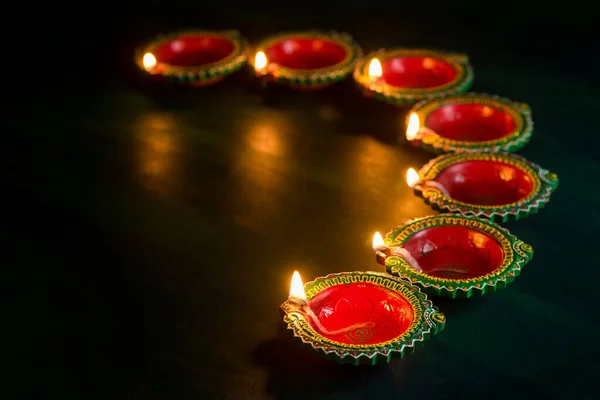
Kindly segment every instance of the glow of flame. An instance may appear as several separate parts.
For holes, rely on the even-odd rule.
[[[407,140],[411,141],[415,139],[420,129],[420,121],[418,116],[416,113],[412,113],[409,118],[409,120],[406,132],[406,136]]]
[[[149,70],[153,68],[157,65],[157,61],[155,56],[151,53],[145,53],[143,57],[143,65],[146,70]]]
[[[412,168],[409,168],[406,174],[406,179],[408,186],[412,188],[420,179],[418,174],[416,170]]]
[[[372,243],[373,249],[375,249],[379,247],[384,246],[384,240],[382,236],[379,232],[376,232],[374,235]]]
[[[371,77],[376,78],[380,78],[382,75],[382,66],[380,62],[377,58],[373,58],[370,62],[369,64],[368,71],[368,75]]]
[[[264,69],[267,66],[268,62],[266,55],[263,51],[258,51],[255,56],[254,65],[255,69],[258,70]]]
[[[291,283],[289,297],[293,297],[298,299],[305,300],[307,299],[306,296],[303,286],[303,284],[302,280],[298,271],[294,271],[291,281]]]

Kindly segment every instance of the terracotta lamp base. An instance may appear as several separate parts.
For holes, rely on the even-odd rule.
[[[533,123],[529,106],[496,96],[472,93],[446,96],[438,99],[425,100],[415,105],[407,115],[407,126],[411,125],[415,116],[419,122],[419,129],[411,135],[410,128],[407,132],[407,139],[413,143],[431,151],[438,153],[465,151],[495,151],[512,152],[521,148],[530,140],[533,129]]]
[[[418,171],[420,181],[413,186],[416,194],[420,196],[435,209],[445,212],[457,213],[462,215],[488,218],[492,220],[504,222],[510,219],[518,220],[536,212],[548,202],[552,193],[558,185],[558,176],[520,156],[511,153],[469,152],[445,154],[432,160]]]
[[[255,57],[254,66],[257,77],[300,90],[317,90],[328,86],[347,77],[353,71],[356,61],[362,54],[361,49],[348,34],[334,32],[328,33],[316,31],[304,31],[279,34],[268,38],[258,44],[255,49],[257,54],[261,53],[264,58],[259,65]]]
[[[384,241],[388,251],[377,253],[377,261],[385,266],[389,273],[409,280],[431,294],[455,298],[465,298],[492,292],[504,287],[518,276],[526,263],[532,258],[533,252],[532,248],[498,225],[487,220],[450,215],[439,215],[410,220],[388,233]]]
[[[169,81],[196,87],[200,87],[214,84],[241,68],[247,60],[248,52],[247,41],[236,31],[215,32],[211,31],[184,31],[160,37],[136,51],[136,62],[142,70],[152,75],[161,77]]]
[[[285,314],[284,321],[297,337],[328,358],[341,363],[347,363],[355,365],[383,363],[388,362],[393,357],[402,357],[407,351],[444,328],[445,318],[416,286],[386,274],[371,272],[349,272],[329,275],[304,284],[307,299],[306,303],[300,304],[289,298],[281,307]]]
[[[411,104],[424,99],[431,99],[450,94],[465,92],[470,88],[473,80],[473,72],[466,55],[449,53],[423,49],[394,49],[392,50],[381,50],[370,54],[363,58],[357,65],[354,72],[354,79],[360,86],[367,97],[372,97],[389,103],[402,105]],[[372,67],[372,62],[378,62],[377,68]]]

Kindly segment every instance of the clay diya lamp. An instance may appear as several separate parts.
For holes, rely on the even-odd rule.
[[[531,246],[519,240],[507,230],[488,220],[453,215],[443,214],[410,220],[387,234],[385,240],[377,233],[374,238],[373,246],[378,262],[386,267],[387,272],[395,276],[405,279],[422,288],[426,293],[453,298],[468,298],[474,295],[483,295],[504,287],[518,276],[526,263],[532,258],[533,252]]]
[[[466,55],[421,49],[395,49],[393,50],[382,50],[369,54],[358,63],[354,72],[354,79],[363,89],[366,96],[371,97],[390,103],[403,105],[411,104],[424,99],[432,99],[446,95],[464,92],[470,88],[473,80],[473,71]]]
[[[355,365],[384,363],[389,362],[392,357],[400,358],[417,345],[443,329],[445,325],[445,318],[418,287],[391,275],[374,272],[347,272],[331,274],[314,280],[303,285],[298,272],[293,273],[289,299],[281,305],[284,315],[284,321],[295,336],[326,357],[341,363],[347,363]]]
[[[256,46],[252,65],[257,76],[262,80],[286,85],[296,89],[307,90],[313,90],[323,88],[343,79],[350,75],[354,69],[356,61],[362,54],[361,49],[348,34],[335,32],[327,33],[316,31],[305,31],[279,34],[268,38],[261,42]]]
[[[136,52],[136,62],[141,69],[151,75],[179,83],[194,86],[204,86],[216,83],[241,68],[247,60],[248,52],[247,41],[236,31],[185,31],[159,37]]]
[[[550,201],[551,193],[558,187],[558,176],[518,155],[510,153],[478,152],[460,152],[439,156],[428,163],[418,172],[410,168],[406,175],[407,184],[434,209],[444,212],[457,213],[466,216],[482,217],[501,222],[505,222],[510,219],[517,220],[536,212]]]
[[[517,103],[505,98],[483,94],[467,93],[468,94],[451,95],[431,100],[424,100],[415,105],[408,114],[406,137],[411,143],[437,153],[464,151],[496,151],[513,152],[524,146],[531,138],[533,127],[533,123],[529,106],[523,103]]]

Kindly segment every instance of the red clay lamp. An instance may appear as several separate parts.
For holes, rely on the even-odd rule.
[[[294,272],[292,279],[289,298],[281,306],[284,313],[284,321],[295,336],[324,356],[339,363],[348,363],[352,365],[386,363],[394,357],[400,358],[409,350],[443,329],[445,324],[445,318],[418,287],[408,282],[388,274],[373,272],[342,272],[320,277],[303,285],[298,273]]]
[[[406,136],[407,140],[416,146],[420,146],[432,152],[441,153],[464,151],[494,151],[513,152],[523,147],[530,140],[533,129],[533,122],[528,104],[514,102],[508,99],[484,94],[468,93],[464,94],[446,96],[436,99],[422,101],[415,105],[408,114]]]
[[[192,86],[206,86],[219,82],[225,77],[239,70],[246,61],[248,53],[247,41],[236,31],[183,31],[159,37],[136,51],[136,62],[140,69],[151,75],[181,84]]]
[[[263,80],[289,86],[295,89],[306,90],[315,90],[328,86],[345,78],[351,74],[358,59],[362,54],[360,47],[356,44],[350,35],[344,33],[312,31],[304,31],[278,34],[267,38],[257,45],[251,62],[257,77]]]
[[[450,94],[465,92],[470,88],[473,80],[473,72],[466,55],[421,49],[402,49],[382,50],[369,54],[358,62],[354,71],[354,78],[367,97],[372,97],[390,103],[403,105],[411,104],[424,99],[431,99]]]
[[[492,292],[504,287],[518,276],[525,265],[533,256],[532,248],[498,225],[488,220],[452,215],[442,215],[412,219],[388,233],[384,240],[377,232],[373,241],[373,247],[378,262],[386,267],[387,272],[395,276],[408,280],[430,294],[454,298],[465,298]]]

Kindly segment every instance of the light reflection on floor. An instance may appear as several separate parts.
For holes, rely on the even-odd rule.
[[[139,161],[139,170],[142,185],[147,188],[160,194],[165,195],[169,194],[172,187],[172,182],[178,164],[177,155],[180,143],[178,138],[177,125],[172,116],[168,114],[154,113],[149,113],[141,118],[136,124],[137,143],[139,147],[136,150]]]
[[[286,141],[286,120],[270,113],[259,118],[251,120],[239,125],[246,131],[240,143],[239,151],[235,155],[233,161],[235,171],[239,184],[238,188],[239,192],[235,216],[236,221],[244,226],[260,230],[274,211],[278,210],[277,203],[284,188],[280,188],[284,181],[288,168],[292,162],[289,158],[293,154],[289,150],[289,145]]]

